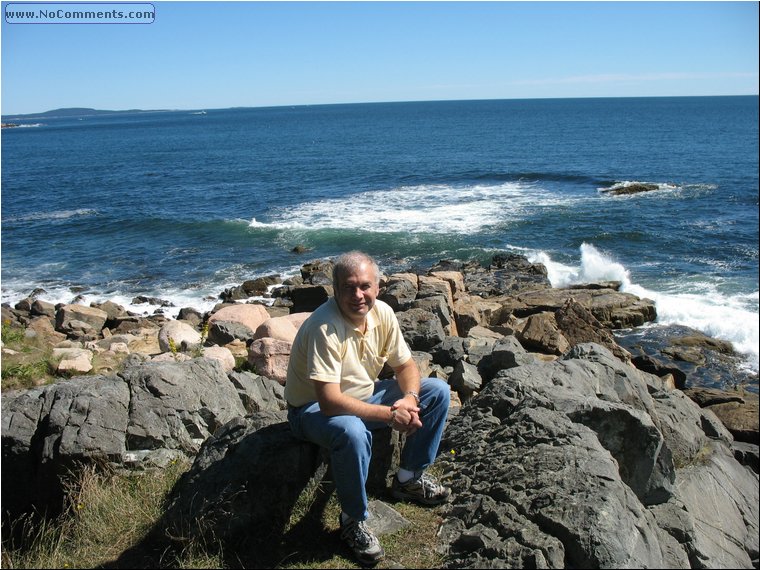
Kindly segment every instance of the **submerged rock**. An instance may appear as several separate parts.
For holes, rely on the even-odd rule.
[[[629,183],[625,184],[617,184],[609,188],[600,191],[614,195],[626,195],[652,191],[660,189],[659,184],[645,183]]]

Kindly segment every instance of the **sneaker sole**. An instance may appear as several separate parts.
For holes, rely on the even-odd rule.
[[[383,550],[377,557],[371,558],[362,557],[362,556],[354,552],[356,559],[361,565],[366,566],[374,566],[385,559],[385,553]]]

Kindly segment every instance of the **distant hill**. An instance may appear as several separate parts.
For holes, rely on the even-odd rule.
[[[16,119],[24,120],[31,119],[55,118],[82,117],[98,115],[129,114],[157,112],[162,110],[143,110],[139,109],[123,110],[101,110],[89,108],[72,107],[74,108],[62,108],[39,113],[11,115],[2,115],[3,123],[7,120]]]

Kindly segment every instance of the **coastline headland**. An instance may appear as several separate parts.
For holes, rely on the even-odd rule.
[[[380,300],[392,306],[422,374],[446,379],[451,387],[452,407],[439,462],[455,490],[438,539],[448,567],[483,567],[506,564],[515,567],[757,567],[758,557],[758,395],[740,386],[726,391],[691,386],[690,373],[703,366],[728,375],[734,357],[730,344],[685,329],[656,355],[634,344],[620,345],[613,331],[638,327],[657,319],[654,302],[621,292],[617,282],[591,283],[564,289],[551,288],[545,267],[516,254],[495,255],[489,265],[442,260],[425,272],[402,272],[382,276]],[[295,495],[319,473],[320,451],[288,435],[282,389],[292,340],[305,317],[333,294],[330,259],[303,264],[299,277],[283,280],[278,274],[250,280],[222,292],[217,307],[205,313],[186,307],[173,320],[158,311],[149,317],[132,314],[113,302],[52,305],[39,293],[2,309],[3,331],[24,330],[24,338],[49,347],[56,378],[6,385],[5,364],[23,356],[9,342],[3,345],[4,370],[2,408],[4,517],[19,517],[31,509],[60,509],[68,470],[86,465],[108,465],[116,469],[158,469],[179,456],[195,459],[192,468],[172,490],[161,525],[170,536],[200,536],[231,544],[258,525],[279,525]],[[376,439],[386,452],[372,469],[371,488],[382,493],[401,442],[390,432]],[[161,299],[144,299],[160,308]]]

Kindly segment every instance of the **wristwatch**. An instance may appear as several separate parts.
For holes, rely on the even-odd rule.
[[[420,404],[420,399],[419,394],[415,391],[410,390],[410,391],[405,392],[404,396],[409,395],[411,394],[414,398],[417,406],[421,405]]]

